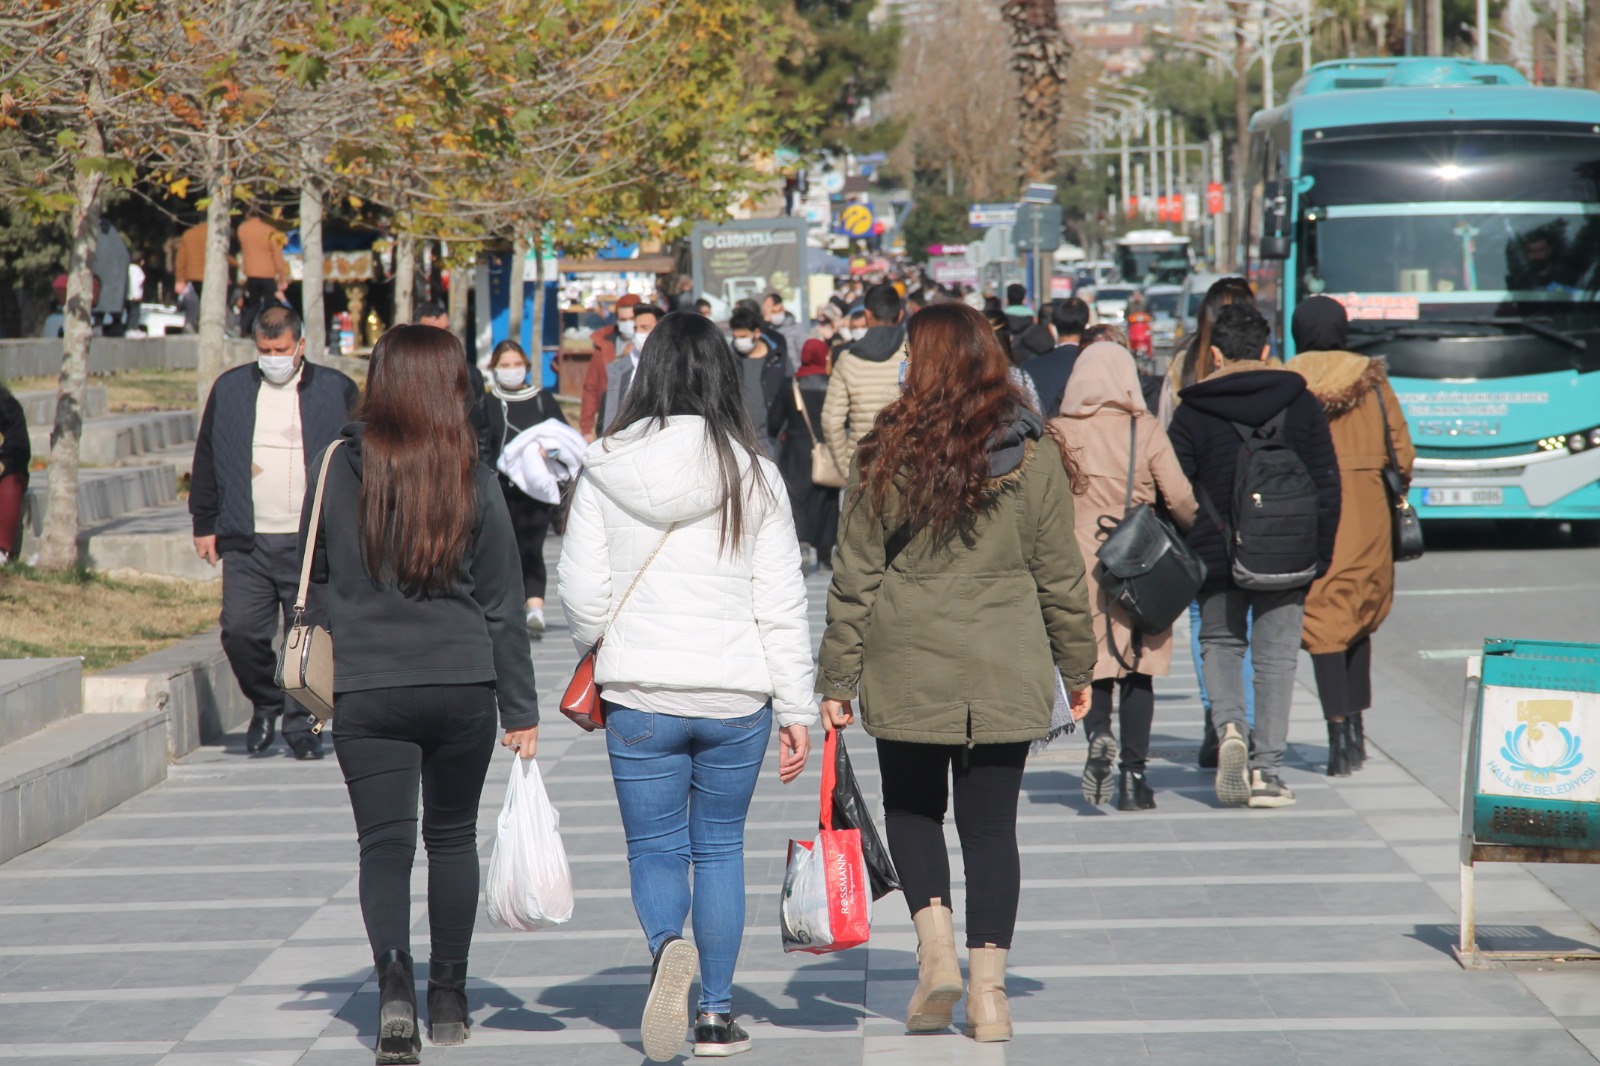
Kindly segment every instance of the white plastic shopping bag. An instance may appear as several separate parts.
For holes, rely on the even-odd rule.
[[[550,802],[535,759],[512,758],[511,777],[497,827],[497,836],[489,866],[486,890],[487,915],[494,924],[527,932],[569,921],[572,915],[574,895],[567,857],[559,833],[559,815]]]

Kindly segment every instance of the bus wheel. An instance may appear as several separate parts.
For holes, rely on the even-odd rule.
[[[1583,547],[1595,547],[1600,546],[1600,520],[1571,520],[1569,524],[1571,532],[1571,541],[1574,546]]]

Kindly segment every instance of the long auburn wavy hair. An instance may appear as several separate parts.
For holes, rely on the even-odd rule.
[[[364,424],[359,523],[365,566],[372,579],[424,596],[449,589],[465,554],[477,512],[476,480],[477,440],[469,422],[467,365],[461,342],[450,332],[432,326],[410,325],[393,327],[380,338],[372,353],[367,390],[354,418]]]
[[[935,303],[913,315],[907,326],[908,363],[903,394],[879,413],[872,431],[863,438],[858,450],[862,491],[879,512],[930,530],[938,537],[990,506],[995,494],[990,473],[989,444],[992,437],[1029,400],[1013,378],[1011,363],[985,316],[962,302]]]

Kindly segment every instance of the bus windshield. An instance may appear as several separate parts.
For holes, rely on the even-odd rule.
[[[1118,244],[1117,249],[1117,264],[1122,280],[1130,284],[1180,283],[1192,270],[1188,243],[1181,242],[1158,244]]]
[[[1600,136],[1561,129],[1407,131],[1401,134],[1329,137],[1305,142],[1302,173],[1312,179],[1301,198],[1299,294],[1346,295],[1354,318],[1436,318],[1471,313],[1547,315],[1559,312],[1595,313],[1588,306],[1600,284]]]

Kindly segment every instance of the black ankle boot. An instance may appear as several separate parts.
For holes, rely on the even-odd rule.
[[[416,1019],[416,1002],[413,963],[409,954],[392,948],[375,959],[380,992],[378,1032],[375,1061],[379,1066],[420,1063],[421,1042]]]
[[[1362,769],[1366,759],[1363,713],[1357,712],[1347,717],[1348,735],[1349,744],[1348,746],[1350,767],[1353,772]]]
[[[434,1045],[454,1045],[464,1043],[470,1036],[470,1019],[466,993],[467,964],[463,962],[449,963],[430,960],[427,997],[428,1011],[428,1037]]]
[[[1219,740],[1210,710],[1205,712],[1205,723],[1204,734],[1197,761],[1199,768],[1206,769],[1216,769],[1218,760]]]
[[[1117,809],[1123,811],[1152,810],[1156,808],[1153,791],[1150,787],[1144,771],[1122,770],[1119,775],[1116,805]]]
[[[1328,754],[1326,775],[1332,777],[1349,776],[1351,772],[1348,749],[1349,739],[1348,721],[1327,721]]]

